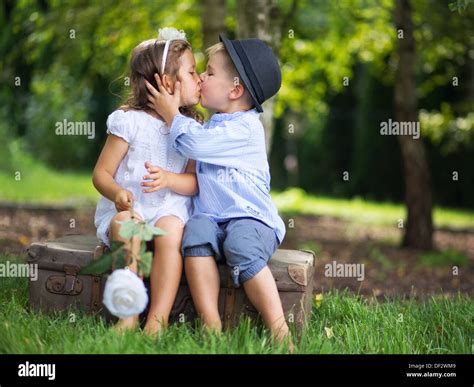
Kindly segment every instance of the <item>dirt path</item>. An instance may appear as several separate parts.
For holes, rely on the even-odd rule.
[[[304,248],[316,250],[317,256],[315,275],[315,292],[319,293],[332,288],[342,289],[346,288],[364,295],[374,295],[378,297],[394,295],[407,295],[414,294],[422,298],[442,292],[447,295],[452,295],[460,291],[474,297],[474,233],[468,231],[436,230],[435,235],[437,250],[455,249],[469,258],[466,263],[458,266],[458,275],[453,275],[453,264],[449,262],[433,267],[420,264],[421,251],[397,248],[402,234],[401,230],[395,227],[373,226],[349,223],[335,218],[311,216],[294,216],[294,228],[287,228],[287,235],[281,247],[293,249]],[[37,209],[31,208],[18,208],[14,206],[2,206],[0,210],[0,253],[22,255],[26,248],[34,241],[50,239],[69,234],[95,234],[93,222],[94,208],[88,207],[80,209],[50,208]],[[328,277],[325,266],[334,262],[338,264],[364,264],[364,277],[362,281],[351,277]]]
[[[423,253],[417,250],[398,247],[402,237],[402,231],[396,227],[373,226],[349,223],[339,219],[324,217],[303,216],[294,218],[294,229],[288,228],[287,236],[282,247],[287,248],[303,248],[307,246],[319,251],[315,277],[315,287],[319,292],[334,287],[340,289],[347,287],[353,291],[366,295],[384,296],[413,294],[423,298],[429,295],[443,293],[449,296],[461,291],[474,297],[474,232],[464,231],[436,230],[434,237],[437,252],[453,248],[467,256],[467,263],[458,266],[458,276],[452,263],[448,262],[432,267],[421,264],[420,259]],[[326,264],[334,263],[364,264],[364,281],[359,281],[355,278],[325,277]]]

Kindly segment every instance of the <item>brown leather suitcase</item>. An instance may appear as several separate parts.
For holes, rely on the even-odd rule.
[[[65,310],[71,307],[76,307],[88,313],[98,313],[106,310],[102,303],[102,295],[106,277],[98,275],[78,275],[79,271],[93,259],[94,250],[98,244],[96,236],[82,235],[70,235],[50,241],[33,243],[27,250],[27,263],[38,265],[38,280],[29,282],[29,309],[47,312]]]
[[[71,306],[78,307],[87,313],[103,315],[108,320],[114,320],[102,303],[102,295],[107,275],[78,275],[78,272],[94,258],[94,252],[99,243],[96,237],[88,235],[68,235],[52,241],[33,243],[28,250],[28,264],[38,264],[38,280],[29,282],[29,304],[31,309],[46,312],[64,310]],[[297,333],[300,333],[305,321],[311,315],[314,263],[314,256],[312,252],[278,249],[269,261],[269,266],[275,279],[287,320],[290,325],[294,325]],[[234,326],[243,314],[255,318],[259,315],[246,296],[243,287],[234,288],[231,281],[228,266],[220,265],[221,290],[219,296],[219,309],[224,327],[228,329]],[[192,321],[197,317],[184,273],[170,317],[171,322]],[[146,317],[146,309],[141,317]],[[144,282],[149,287],[148,279]]]

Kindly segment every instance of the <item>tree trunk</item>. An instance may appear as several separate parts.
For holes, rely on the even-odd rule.
[[[219,42],[219,33],[225,32],[226,0],[201,0],[202,7],[201,10],[201,20],[203,35],[203,51],[214,44]]]
[[[432,241],[433,230],[432,217],[432,206],[431,179],[426,157],[424,145],[421,138],[413,139],[413,136],[399,134],[398,139],[401,149],[404,167],[405,189],[405,197],[407,208],[407,218],[403,242],[403,246],[407,246],[427,250],[433,248]],[[414,76],[415,52],[415,43],[413,33],[413,25],[411,15],[411,8],[409,0],[395,0],[395,18],[397,31],[403,30],[403,37],[398,39],[398,53],[399,59],[395,82],[395,101],[396,121],[401,122],[418,122],[417,100]]]
[[[259,38],[269,45],[277,56],[280,48],[283,19],[276,0],[242,0],[238,2],[237,11],[237,29],[236,34],[238,39],[251,38],[249,37]],[[264,111],[261,115],[261,120],[264,126],[265,130],[266,149],[268,155],[270,152],[274,126],[274,119],[273,115],[276,95],[267,101],[262,106]]]

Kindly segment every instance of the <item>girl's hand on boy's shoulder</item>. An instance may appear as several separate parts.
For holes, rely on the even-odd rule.
[[[174,85],[174,90],[172,95],[163,84],[159,75],[155,73],[155,78],[158,86],[158,90],[145,79],[145,83],[148,90],[148,106],[164,118],[168,126],[170,126],[175,115],[179,113],[179,109],[181,97],[181,84],[178,80]]]
[[[170,174],[165,170],[157,166],[153,166],[152,164],[147,161],[145,164],[145,167],[149,173],[143,177],[144,182],[140,183],[142,187],[150,187],[143,189],[143,192],[148,193],[154,192],[169,186]]]

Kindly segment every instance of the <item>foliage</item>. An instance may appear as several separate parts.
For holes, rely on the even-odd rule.
[[[291,217],[297,215],[309,215],[332,216],[342,218],[360,224],[373,224],[397,226],[400,219],[405,219],[405,209],[403,205],[389,202],[376,202],[365,200],[359,197],[351,199],[339,199],[330,197],[310,195],[300,188],[292,188],[282,192],[273,192],[272,197],[280,212],[286,217]],[[474,227],[474,213],[471,211],[434,207],[434,224],[438,227],[446,226],[453,228],[470,228]]]
[[[435,111],[429,112],[423,109],[419,112],[422,135],[429,140],[439,148],[441,154],[445,155],[454,153],[465,147],[470,147],[474,145],[474,112],[470,112],[464,117],[454,117],[452,109],[447,103],[441,104],[441,112]]]
[[[308,191],[326,195],[350,197],[357,195],[370,199],[402,201],[404,194],[400,155],[396,138],[378,135],[380,121],[393,117],[393,83],[398,61],[396,53],[397,35],[393,20],[394,0],[300,0],[294,16],[288,20],[282,35],[280,55],[283,81],[276,103],[275,116],[276,121],[271,163],[274,187],[285,189],[291,180],[283,162],[290,148],[296,155],[300,166],[295,183]],[[201,51],[202,39],[200,5],[197,0],[181,0],[177,3],[162,1],[107,2],[73,0],[68,2],[23,0],[18,2],[9,2],[0,8],[0,80],[7,86],[0,91],[0,136],[5,140],[0,146],[0,152],[6,159],[0,168],[12,174],[12,157],[6,143],[22,138],[29,153],[56,169],[92,170],[105,138],[105,124],[108,114],[120,105],[129,90],[126,81],[128,60],[133,47],[141,41],[157,35],[158,28],[171,25],[184,30],[193,46],[199,69],[203,71],[205,59]],[[474,8],[469,0],[444,1],[412,0],[417,59],[415,66],[417,89],[424,139],[429,145],[428,155],[433,177],[435,198],[444,205],[474,207],[474,185],[466,183],[473,178],[469,170],[462,171],[466,178],[461,188],[446,183],[445,177],[455,168],[461,168],[474,154],[473,138],[464,127],[472,122],[472,79]],[[95,123],[96,134],[92,140],[82,136],[59,136],[55,134],[55,124],[64,120]],[[236,28],[235,12],[239,2],[228,0],[225,24],[231,37]],[[292,1],[284,0],[278,3],[283,14],[288,14]],[[341,180],[342,171],[350,171],[350,181]],[[288,133],[290,124],[295,133]]]
[[[421,266],[436,267],[444,267],[452,265],[455,266],[464,266],[469,263],[469,259],[466,255],[461,252],[454,249],[448,249],[443,251],[426,253],[421,255],[418,260],[418,264]]]
[[[126,247],[124,243],[116,241],[112,243],[111,249],[98,259],[94,260],[81,270],[81,274],[100,274],[108,272],[111,269],[117,269],[132,265],[137,264],[137,269],[139,273],[147,277],[150,275],[152,260],[152,253],[146,251],[146,242],[152,240],[155,236],[164,235],[165,233],[162,229],[148,225],[145,221],[139,221],[132,216],[130,221],[117,222],[121,224],[119,235],[123,238],[129,240],[129,246],[133,246],[136,242],[140,244],[139,250],[137,255],[134,254],[131,247]]]

